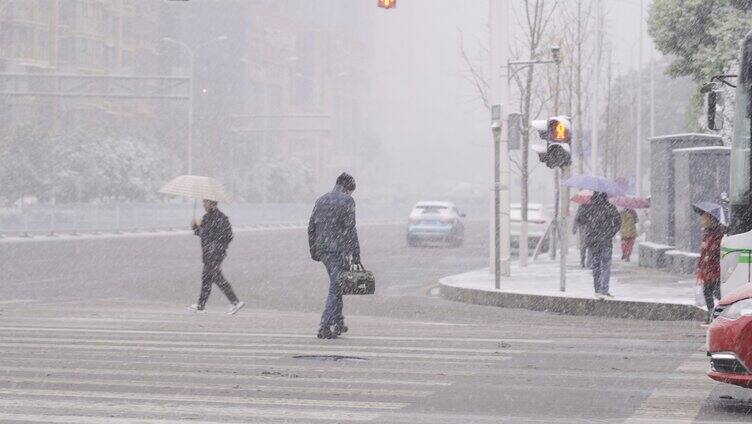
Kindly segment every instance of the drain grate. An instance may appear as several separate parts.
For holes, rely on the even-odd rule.
[[[355,356],[335,355],[296,355],[292,358],[299,359],[304,359],[326,361],[341,361],[345,360],[358,361],[367,361],[368,358],[359,357]]]

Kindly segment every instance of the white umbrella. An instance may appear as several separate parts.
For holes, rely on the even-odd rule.
[[[215,179],[209,177],[189,175],[183,175],[175,178],[164,185],[159,191],[161,193],[201,200],[205,199],[220,202],[230,201],[230,197],[224,189],[223,185]]]

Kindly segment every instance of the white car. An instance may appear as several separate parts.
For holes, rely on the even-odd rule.
[[[453,203],[444,201],[421,201],[416,204],[410,214],[407,229],[407,244],[411,247],[419,246],[422,242],[442,242],[454,247],[462,246],[464,239],[464,225],[462,220],[465,216]]]

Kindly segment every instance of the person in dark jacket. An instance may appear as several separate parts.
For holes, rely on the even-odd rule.
[[[360,264],[360,249],[356,227],[355,208],[355,202],[351,195],[356,187],[354,178],[345,172],[337,178],[335,186],[332,191],[323,195],[317,199],[309,221],[308,231],[310,254],[312,259],[323,263],[326,268],[329,278],[329,290],[317,337],[329,339],[334,338],[348,330],[344,323],[342,294],[336,283],[336,279],[341,270],[350,263]]]
[[[584,243],[587,248],[593,273],[594,287],[596,298],[612,297],[609,290],[613,238],[620,229],[621,225],[621,217],[615,206],[610,203],[606,193],[600,192],[594,192],[589,207],[576,216],[576,223],[584,232]]]
[[[203,263],[202,282],[198,303],[189,306],[190,311],[203,312],[211,291],[213,283],[217,285],[224,293],[232,305],[227,314],[235,314],[246,304],[237,298],[230,284],[222,274],[221,265],[226,256],[227,249],[233,238],[232,228],[227,216],[218,209],[217,202],[210,200],[203,200],[203,205],[206,212],[200,223],[193,219],[192,226],[194,234],[200,237]]]
[[[697,277],[703,286],[703,293],[707,304],[708,312],[706,322],[710,324],[715,304],[714,299],[721,299],[720,260],[721,252],[720,245],[724,232],[722,226],[716,218],[707,213],[703,213],[700,217],[701,225],[703,229],[703,238],[701,246],[701,252],[698,264]]]
[[[581,268],[585,268],[589,266],[587,259],[587,245],[585,244],[585,240],[586,236],[584,227],[581,228],[578,222],[579,218],[583,213],[584,215],[591,204],[587,203],[579,206],[575,215],[574,223],[572,229],[572,233],[578,235],[578,244],[580,255],[580,260]]]

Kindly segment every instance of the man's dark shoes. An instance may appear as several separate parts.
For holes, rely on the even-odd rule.
[[[342,334],[342,333],[346,333],[348,331],[348,327],[346,325],[342,324],[338,324],[334,326],[334,328],[333,333],[338,336]]]
[[[322,326],[319,330],[317,334],[317,338],[322,339],[336,339],[338,335],[331,331],[331,330],[327,325],[326,327]]]

